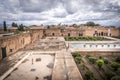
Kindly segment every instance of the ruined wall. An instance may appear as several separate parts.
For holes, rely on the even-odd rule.
[[[24,48],[25,46],[33,42],[38,39],[43,37],[43,30],[30,30],[30,32],[28,33],[21,33],[17,35],[14,35],[2,37],[0,39],[0,59],[2,59],[2,48],[6,48],[6,55],[8,56],[12,54],[20,49]]]
[[[30,30],[31,42],[33,42],[38,39],[43,37],[43,30],[39,29],[41,30]]]
[[[8,56],[12,54],[22,48],[23,48],[31,42],[30,34],[28,33],[21,33],[23,34],[15,35],[11,36],[3,37],[0,39],[0,59],[2,59],[2,49],[1,48],[6,48],[6,55]]]
[[[94,29],[90,27],[89,27],[85,29],[84,36],[93,36],[95,29]]]
[[[87,36],[94,36],[96,30],[97,34],[96,36],[119,36],[120,35],[119,31],[120,30],[116,28],[112,28],[102,27],[89,27],[85,29],[84,35]],[[108,35],[109,33],[109,29],[110,31],[110,35]]]
[[[66,30],[62,33],[64,37],[68,36],[72,37],[76,37],[80,35],[76,33],[78,32],[75,30]]]
[[[48,36],[61,36],[61,29],[46,29],[44,33],[46,33],[43,35]]]
[[[62,36],[67,37],[68,36],[72,37],[87,36],[92,36],[90,37],[95,36],[119,36],[120,34],[120,30],[116,28],[101,27],[99,26],[91,27],[87,27],[83,26],[79,28],[68,27],[63,29],[45,29],[44,31],[44,35],[47,36]]]
[[[120,36],[120,30],[116,28],[112,28],[100,27],[84,27],[80,29],[75,28],[77,29],[71,28],[72,29],[67,28],[69,29],[32,29],[31,28],[30,33],[24,33],[17,35],[11,36],[1,37],[0,40],[0,59],[2,59],[2,52],[1,48],[4,47],[6,47],[6,51],[7,55],[8,56],[22,48],[24,48],[26,45],[31,43],[38,39],[43,37],[46,36],[69,36],[76,37],[81,36],[78,34],[82,34],[82,36],[93,36],[93,35],[95,32],[96,29],[98,34],[99,33],[101,34],[102,31],[105,36],[108,32],[108,28],[109,30],[110,28],[111,36]]]
[[[110,28],[111,32],[111,36],[120,36],[119,29],[115,28],[117,29],[113,28]]]

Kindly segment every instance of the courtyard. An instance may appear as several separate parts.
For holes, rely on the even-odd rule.
[[[45,54],[37,53],[33,53],[29,55],[28,58],[25,59],[19,66],[15,68],[13,72],[8,75],[4,80],[19,80],[17,79],[26,80],[49,80],[51,79],[52,71],[54,64],[54,54]]]
[[[64,37],[45,37],[47,38],[37,40],[32,43],[14,54],[5,59],[1,61],[0,71],[1,75],[0,80],[44,80],[88,80],[85,75],[88,74],[86,73],[92,74],[92,79],[97,80],[107,80],[109,75],[106,74],[114,75],[111,78],[115,76],[120,76],[119,71],[114,71],[112,67],[110,66],[117,56],[120,56],[119,52],[120,48],[120,46],[119,41],[95,41],[97,42],[91,41],[87,41],[89,42],[83,41],[66,41],[65,42]],[[104,67],[103,65],[100,71],[98,67],[96,61],[99,59],[105,60],[108,64],[104,63]],[[80,55],[77,59],[73,56],[76,52]],[[9,67],[4,67],[7,66]]]

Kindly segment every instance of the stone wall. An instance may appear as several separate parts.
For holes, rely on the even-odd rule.
[[[28,33],[22,33],[15,35],[8,36],[2,37],[0,39],[0,59],[2,59],[2,48],[5,48],[6,50],[6,56],[8,56],[14,53],[20,49],[24,48],[25,46],[33,42],[38,39],[43,37],[43,30],[30,30],[30,32]]]
[[[61,29],[45,29],[44,32],[44,36],[61,36]]]
[[[31,42],[33,42],[38,39],[43,37],[43,30],[38,30],[34,29],[36,30],[30,30],[30,32]]]
[[[12,54],[22,48],[23,48],[31,42],[30,34],[28,33],[22,33],[22,34],[10,36],[2,37],[0,40],[0,59],[2,59],[2,48],[6,48],[6,55],[8,56]]]
[[[111,32],[111,36],[120,36],[120,29],[118,29],[110,28]]]
[[[63,29],[45,29],[44,31],[44,35],[47,36],[65,36],[63,37],[69,36],[73,37],[86,36],[119,36],[120,34],[120,30],[118,28],[114,28],[100,27],[99,26],[93,27],[87,27],[81,26],[84,28],[79,27],[81,28],[68,27]]]
[[[41,37],[52,36],[65,36],[63,37],[68,36],[76,37],[81,36],[94,36],[96,30],[98,34],[97,36],[107,36],[108,34],[108,30],[110,30],[111,36],[120,36],[120,30],[116,28],[112,28],[100,27],[85,27],[81,28],[83,27],[77,28],[68,28],[70,27],[62,29],[57,28],[49,29],[31,29],[29,33],[24,33],[17,35],[2,37],[0,39],[0,59],[2,59],[2,48],[6,48],[6,50],[7,56],[8,56],[22,48],[24,48],[26,45],[31,43],[38,39],[43,38]]]
[[[87,27],[85,28],[84,29],[83,36],[119,36],[120,34],[120,30],[118,28],[114,28],[100,27]],[[95,35],[95,33],[96,33],[96,34]]]

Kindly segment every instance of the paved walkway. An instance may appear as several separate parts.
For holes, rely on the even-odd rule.
[[[120,41],[65,41],[68,43],[120,43]]]
[[[75,63],[73,58],[70,52],[66,51],[61,51],[57,53],[56,52],[54,67],[53,69],[52,80],[83,80],[81,75],[76,65],[76,63]]]
[[[72,53],[73,52],[77,51],[90,52],[94,52],[92,51],[97,52],[120,52],[120,48],[116,49],[112,48],[106,48],[104,49],[100,48],[102,49],[92,48],[89,49],[85,48],[87,49],[83,48],[71,48]]]
[[[120,39],[111,37],[104,36],[104,38],[111,39],[111,40],[120,41]]]
[[[26,52],[21,51],[19,52],[18,52],[0,61],[0,76],[4,74],[2,73],[4,73],[12,67],[26,55]]]

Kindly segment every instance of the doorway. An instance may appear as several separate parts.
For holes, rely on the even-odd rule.
[[[3,47],[1,48],[2,52],[2,58],[5,58],[7,56],[6,53],[6,47]]]

